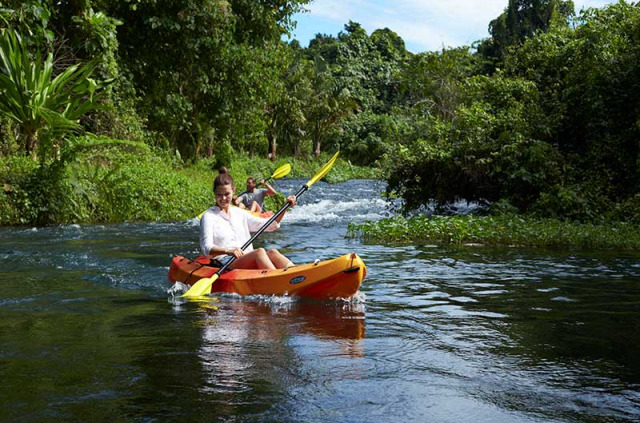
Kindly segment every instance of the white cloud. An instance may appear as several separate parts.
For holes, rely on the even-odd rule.
[[[488,24],[503,12],[507,5],[507,0],[354,0],[317,0],[306,7],[311,11],[301,24],[314,26],[314,29],[300,27],[293,33],[298,34],[306,33],[308,38],[317,33],[333,33],[322,28],[340,28],[350,20],[360,23],[368,33],[380,28],[389,28],[405,40],[408,49],[414,52],[432,50],[453,46],[468,45],[477,40],[488,37]],[[611,2],[604,0],[575,0],[574,4],[577,11],[585,7],[600,7]],[[300,39],[304,44],[309,39]]]

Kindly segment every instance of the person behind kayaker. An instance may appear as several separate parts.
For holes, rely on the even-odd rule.
[[[255,178],[249,177],[246,183],[246,190],[242,193],[234,200],[234,204],[238,206],[242,204],[252,212],[256,212],[261,213],[264,209],[264,200],[266,196],[270,196],[275,194],[276,190],[272,187],[264,180],[261,180],[257,185]],[[257,189],[258,184],[265,187],[267,189]]]
[[[213,188],[216,205],[210,208],[202,215],[200,223],[200,244],[203,254],[211,257],[214,261],[214,265],[220,267],[227,263],[232,257],[236,257],[232,267],[248,269],[270,269],[290,267],[294,264],[277,250],[273,249],[267,251],[262,248],[254,249],[250,244],[244,251],[240,248],[250,239],[250,232],[257,232],[269,219],[256,216],[237,207],[232,207],[232,201],[235,191],[235,182],[224,166],[219,170],[219,175],[214,179]],[[282,213],[265,231],[273,231],[279,228],[279,223],[285,213]],[[296,203],[296,198],[294,194],[286,198],[293,207]]]

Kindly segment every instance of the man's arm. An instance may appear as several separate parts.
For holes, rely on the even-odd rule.
[[[267,191],[266,195],[270,196],[275,194],[277,191],[264,180],[260,180],[260,185],[264,186],[267,190]]]
[[[233,202],[236,206],[240,206],[241,202],[246,208],[246,203],[245,198],[247,193],[245,191],[236,198]]]

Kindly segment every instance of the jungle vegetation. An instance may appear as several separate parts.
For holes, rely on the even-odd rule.
[[[340,149],[345,169],[378,168],[387,180],[389,197],[401,198],[404,212],[440,208],[459,199],[481,203],[488,214],[514,214],[588,222],[616,221],[640,224],[640,5],[622,0],[600,9],[575,10],[571,0],[507,0],[504,12],[488,23],[488,37],[471,45],[418,53],[407,52],[403,39],[385,27],[368,34],[357,22],[349,21],[337,36],[319,34],[306,46],[286,38],[295,24],[293,18],[310,0],[20,0],[1,0],[0,13],[0,225],[175,218],[199,209],[201,201],[178,214],[152,216],[157,203],[182,205],[202,195],[189,172],[253,158],[308,160]],[[127,212],[139,200],[146,211]]]

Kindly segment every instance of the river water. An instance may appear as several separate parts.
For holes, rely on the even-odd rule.
[[[351,302],[310,303],[283,297],[215,296],[205,303],[179,301],[168,292],[167,270],[172,255],[198,255],[198,222],[55,226],[43,228],[0,228],[0,422],[87,421],[157,422],[240,421],[317,422],[640,422],[640,253],[592,252],[508,248],[368,245],[345,237],[347,222],[379,219],[388,212],[379,194],[385,186],[375,181],[350,181],[340,185],[315,184],[286,217],[279,232],[264,234],[256,245],[279,248],[299,264],[356,251],[368,265],[368,274],[357,297]],[[305,180],[280,180],[276,187],[284,193],[295,193]]]

